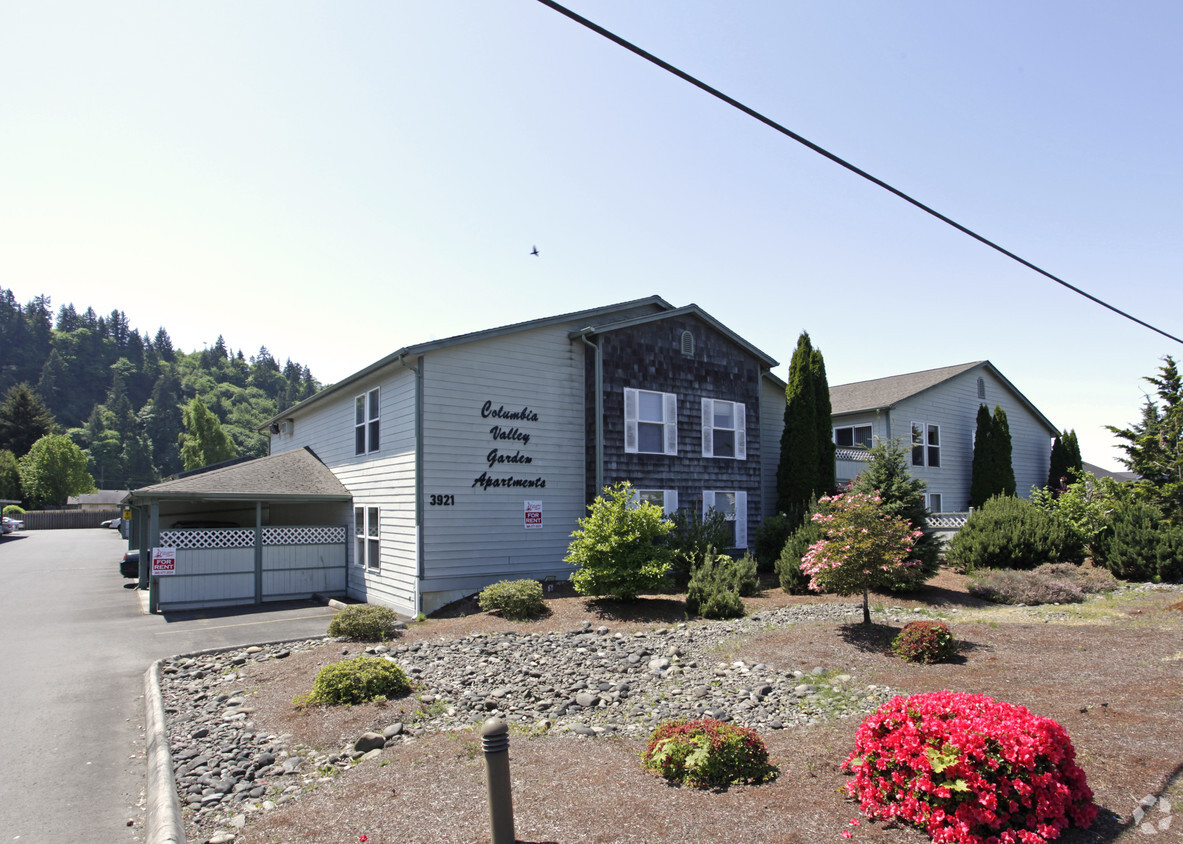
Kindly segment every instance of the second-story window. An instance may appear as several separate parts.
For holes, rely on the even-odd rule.
[[[625,452],[677,455],[677,396],[671,393],[625,388],[624,393],[625,429]]]
[[[380,393],[379,388],[375,388],[355,398],[355,456],[379,451],[380,441]]]
[[[703,398],[702,403],[702,442],[703,456],[746,460],[746,412],[743,403]]]

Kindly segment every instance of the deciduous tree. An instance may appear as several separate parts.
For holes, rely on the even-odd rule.
[[[87,469],[87,459],[84,453],[68,436],[50,434],[39,439],[28,453],[18,461],[21,482],[26,500],[35,506],[66,504],[67,497],[95,491],[95,484]]]
[[[237,454],[233,441],[223,430],[221,424],[200,399],[194,398],[185,409],[183,413],[183,423],[186,431],[180,435],[182,461],[186,471],[222,462],[234,458]]]

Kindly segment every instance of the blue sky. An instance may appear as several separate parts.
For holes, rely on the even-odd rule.
[[[1111,314],[999,255],[532,0],[472,1],[96,3],[8,3],[0,16],[0,282],[24,302],[43,292],[60,304],[124,310],[141,331],[165,325],[180,349],[200,349],[218,336],[250,356],[261,343],[330,383],[406,344],[649,295],[703,308],[786,366],[801,329],[823,350],[832,385],[988,358],[1058,426],[1077,429],[1086,461],[1117,469],[1113,440],[1101,426],[1137,420],[1147,376],[1180,345]],[[853,3],[571,0],[574,9],[1046,269],[1177,336],[1183,336],[1183,144],[1183,5],[1172,2],[967,2]]]

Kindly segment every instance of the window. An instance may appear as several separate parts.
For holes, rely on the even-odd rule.
[[[624,388],[625,430],[625,452],[677,455],[677,399],[676,394]]]
[[[940,454],[940,430],[939,425],[911,422],[912,440],[912,466],[940,467],[941,463]]]
[[[356,397],[355,402],[355,455],[361,455],[378,451],[380,442],[380,397],[378,388],[374,388],[367,393]]]
[[[676,490],[636,490],[636,497],[638,501],[651,503],[662,508],[664,515],[671,516],[678,508],[678,496]]]
[[[380,560],[379,507],[355,507],[355,564],[373,570],[378,570],[380,566]]]
[[[986,397],[986,390],[984,378],[978,376],[977,381],[977,392],[978,398],[984,400]]]
[[[741,549],[747,549],[747,494],[743,491],[715,491],[705,490],[703,494],[703,510],[704,516],[713,510],[722,511],[731,531],[732,543],[732,548]]]
[[[925,505],[930,513],[938,513],[943,512],[942,507],[942,497],[940,493],[927,493],[925,496]]]
[[[702,456],[746,460],[746,413],[744,404],[728,401],[703,398],[702,403]]]
[[[837,446],[846,447],[857,447],[870,448],[872,443],[872,426],[868,425],[843,427],[834,429],[834,442]]]

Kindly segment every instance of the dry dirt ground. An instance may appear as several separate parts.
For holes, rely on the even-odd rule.
[[[1165,796],[1183,813],[1183,593],[1155,590],[1123,592],[1082,605],[1018,608],[989,606],[967,594],[964,577],[945,571],[922,593],[911,597],[872,596],[872,606],[925,606],[947,618],[963,649],[953,664],[914,665],[890,656],[887,647],[899,626],[822,623],[792,625],[729,641],[718,657],[768,663],[780,670],[820,666],[853,674],[857,683],[885,684],[904,694],[946,689],[990,695],[1055,719],[1067,728],[1101,813],[1091,830],[1071,830],[1061,842],[1183,841],[1183,816],[1161,831],[1167,815],[1158,806],[1144,818],[1157,824],[1154,840],[1132,821],[1137,801],[1147,795]],[[793,728],[762,735],[781,776],[771,784],[707,791],[671,786],[640,767],[641,740],[512,732],[510,751],[515,829],[520,842],[839,842],[847,830],[853,842],[923,843],[929,837],[914,829],[860,819],[857,805],[844,796],[841,764],[852,748],[858,719],[850,718],[815,727]],[[491,840],[478,724],[471,731],[430,735],[408,742],[329,780],[278,811],[254,814],[235,842],[483,842]],[[363,731],[413,717],[414,700],[298,712],[291,698],[310,689],[318,665],[343,656],[338,648],[253,666],[247,681],[259,730],[290,734],[293,742],[333,752]],[[547,597],[548,615],[539,621],[514,624],[478,611],[474,603],[454,605],[445,616],[414,625],[405,638],[439,639],[475,631],[569,630],[584,620],[623,631],[683,622],[682,595],[649,595],[629,606],[557,592]],[[749,612],[801,602],[843,599],[789,597],[773,584],[746,602]]]

